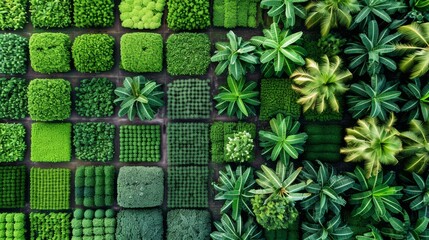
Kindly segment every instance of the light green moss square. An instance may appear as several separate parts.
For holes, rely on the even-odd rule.
[[[71,132],[72,124],[68,123],[33,123],[31,131],[31,161],[36,162],[67,162],[71,160]]]

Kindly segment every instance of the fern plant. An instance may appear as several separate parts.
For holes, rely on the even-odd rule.
[[[278,23],[282,22],[285,28],[290,28],[295,26],[296,20],[296,16],[303,19],[307,16],[304,7],[300,4],[309,1],[307,0],[262,0],[260,4],[261,8],[269,9],[268,16],[273,17],[274,22]]]
[[[420,79],[417,78],[412,80],[414,82],[410,83],[405,86],[400,87],[407,96],[408,101],[402,106],[401,111],[408,113],[408,121],[411,121],[413,119],[421,119],[425,122],[429,120],[429,84],[427,84],[423,87],[422,87]]]
[[[407,212],[405,210],[403,213],[404,222],[395,217],[387,219],[391,226],[390,228],[384,228],[381,230],[382,234],[390,239],[399,239],[397,240],[409,239],[420,240],[429,239],[429,229],[427,228],[429,223],[429,218],[425,217],[422,217],[416,220],[413,225]]]
[[[257,224],[255,224],[253,218],[249,217],[246,223],[243,224],[243,221],[241,216],[238,217],[237,221],[232,220],[227,214],[223,214],[220,222],[215,222],[214,224],[217,231],[211,232],[210,237],[214,240],[223,240],[227,239],[232,240],[263,240],[262,233],[258,228]]]
[[[429,164],[429,122],[424,123],[418,120],[412,120],[410,123],[410,127],[409,131],[402,132],[400,135],[403,141],[404,148],[401,154],[403,158],[407,160],[405,164],[405,170],[411,172],[415,172],[419,174],[423,174],[426,170]]]
[[[425,180],[417,174],[413,172],[412,174],[414,182],[406,186],[404,190],[405,196],[403,201],[410,201],[410,210],[418,212],[419,217],[423,218],[424,217],[429,218],[429,175]]]
[[[304,222],[302,225],[302,229],[304,233],[302,238],[305,240],[329,240],[333,239],[338,240],[346,240],[351,239],[353,235],[353,231],[346,224],[341,221],[340,215],[336,215],[330,219],[324,219],[318,221],[314,219],[310,222]]]

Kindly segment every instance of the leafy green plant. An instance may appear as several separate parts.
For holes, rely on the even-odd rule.
[[[422,86],[420,79],[417,78],[412,80],[412,83],[409,83],[400,87],[407,96],[408,101],[402,106],[401,111],[409,113],[408,120],[409,122],[413,119],[421,119],[425,122],[429,120],[429,84]]]
[[[411,120],[410,125],[409,131],[402,132],[400,136],[403,142],[404,147],[401,153],[404,159],[407,159],[404,170],[411,172],[416,172],[419,174],[423,174],[429,165],[429,132],[428,130],[429,126],[429,122],[424,123],[418,120]]]
[[[48,123],[36,122],[32,124],[31,131],[31,151],[30,158],[32,162],[69,162],[71,159],[71,141],[72,123]]]
[[[333,57],[338,55],[342,53],[343,49],[343,46],[346,44],[347,40],[340,35],[336,34],[332,34],[330,33],[318,39],[317,44],[317,51],[321,52],[329,57]],[[311,58],[310,56],[307,57]]]
[[[72,48],[72,55],[74,62],[75,67],[78,72],[89,73],[103,72],[112,69],[114,65],[114,53],[115,39],[111,36],[107,34],[83,34],[76,37],[73,43]]]
[[[204,29],[210,26],[211,23],[210,18],[210,12],[209,10],[210,6],[210,2],[208,1],[192,0],[188,1],[178,0],[168,0],[167,3],[168,14],[167,17],[167,23],[169,28],[175,31],[184,30],[191,30]]]
[[[73,3],[74,7],[73,14],[74,18],[74,22],[76,26],[81,28],[98,27],[108,27],[113,26],[115,18],[114,11],[114,0],[74,0]]]
[[[26,145],[25,141],[26,131],[24,125],[19,123],[0,123],[0,163],[10,162],[23,161],[25,153]]]
[[[30,239],[38,239],[42,238],[51,239],[68,239],[71,232],[70,229],[70,220],[71,214],[69,213],[54,212],[48,213],[31,212],[29,215],[30,225]]]
[[[414,239],[421,240],[429,238],[429,229],[427,228],[429,223],[429,217],[423,217],[418,219],[414,222],[412,222],[407,212],[405,210],[403,213],[404,222],[395,217],[390,217],[388,220],[391,226],[390,228],[382,228],[381,232],[385,236],[391,239]]]
[[[300,18],[305,19],[307,13],[305,9],[301,4],[306,2],[309,0],[262,0],[260,4],[261,8],[265,8],[269,9],[268,16],[273,17],[274,22],[280,22],[284,23],[285,28],[294,27],[296,22],[296,17]]]
[[[183,209],[178,209],[174,210],[170,210],[167,215],[167,235],[166,240],[184,239],[209,239],[210,234],[211,230],[211,216],[209,211],[205,210]]]
[[[7,33],[5,34],[0,34],[0,74],[27,74],[28,48],[28,39],[16,34]],[[0,24],[1,26],[1,19]]]
[[[0,4],[0,12],[2,13],[0,16],[0,29],[3,30],[15,30],[24,28],[24,26],[26,22],[26,11],[28,0],[16,0],[12,1],[1,1]]]
[[[226,157],[228,161],[237,162],[244,162],[252,160],[253,156],[253,147],[254,149],[253,139],[250,133],[246,131],[244,131],[240,132],[234,133],[232,137],[228,137],[228,142],[225,147],[226,153]]]
[[[0,166],[0,196],[2,196],[0,199],[0,208],[21,208],[25,207],[26,185],[27,176],[26,171],[26,167],[23,165],[19,166]],[[1,212],[0,215],[0,236],[2,231],[1,224]]]
[[[373,226],[372,225],[368,225],[368,227],[370,231],[368,232],[366,232],[361,235],[357,236],[356,237],[357,240],[383,240],[383,238],[379,230]]]
[[[336,215],[330,219],[324,219],[324,221],[313,221],[313,223],[309,222],[304,222],[301,227],[304,232],[303,239],[306,240],[331,240],[329,239],[344,240],[351,239],[353,235],[353,231],[345,224],[341,220],[340,215]]]
[[[114,239],[138,239],[143,237],[147,239],[154,240],[162,240],[164,232],[163,221],[163,215],[161,210],[156,208],[151,208],[153,209],[129,210],[123,209],[118,213],[116,218],[117,220],[116,234]]]
[[[81,205],[87,207],[99,207],[112,206],[114,202],[115,198],[114,194],[115,184],[115,170],[114,166],[79,166],[76,170],[74,181],[75,191],[75,201],[76,205]]]
[[[30,0],[30,4],[31,21],[33,26],[37,28],[63,28],[68,27],[72,24],[71,14],[72,10],[71,5],[72,7],[71,0],[60,1],[44,0]]]
[[[237,221],[232,220],[227,214],[223,214],[220,222],[214,222],[217,231],[211,232],[210,237],[214,240],[222,240],[226,239],[237,240],[262,240],[262,232],[258,228],[258,227],[254,222],[253,218],[249,217],[246,223],[243,226],[243,221],[241,216],[238,217]]]
[[[147,1],[131,0],[122,0],[118,6],[120,13],[121,24],[123,28],[140,29],[156,29],[161,27],[162,19],[163,14],[166,0],[151,0]]]
[[[84,211],[81,209],[76,209],[73,214],[73,218],[71,222],[72,234],[71,239],[75,239],[90,238],[97,239],[99,238],[104,239],[115,239],[116,222],[115,213],[112,209],[105,210],[101,209],[94,210],[88,209]]]
[[[380,19],[387,23],[392,23],[392,17],[396,12],[406,8],[406,5],[400,1],[378,0],[364,0],[359,2],[361,8],[359,12],[355,17],[352,26],[352,28],[358,25],[362,27],[366,27],[370,21]]]
[[[263,130],[259,131],[260,145],[263,149],[262,154],[268,159],[274,161],[278,160],[284,164],[289,165],[290,158],[297,159],[299,154],[304,151],[303,146],[308,136],[306,133],[298,133],[300,127],[300,123],[298,121],[294,121],[291,116],[283,117],[280,113],[275,118],[271,119],[270,122],[271,131],[265,131]]]
[[[428,199],[429,193],[429,175],[425,180],[419,175],[413,172],[412,175],[414,180],[411,184],[406,186],[403,190],[405,194],[404,201],[410,201],[410,210],[418,212],[419,217],[423,218],[424,217],[429,218],[429,203]]]
[[[120,125],[120,147],[119,162],[159,162],[161,159],[161,129],[160,125]],[[134,143],[139,142],[139,145]]]
[[[87,122],[83,123],[77,123],[73,125],[73,144],[76,158],[83,161],[97,161],[104,162],[113,160],[114,152],[114,148],[115,126],[112,124],[100,122]]]
[[[75,108],[78,115],[82,117],[95,117],[99,118],[112,116],[114,113],[114,94],[115,84],[110,80],[106,78],[94,78],[90,79],[83,79],[79,81],[79,86],[74,88],[76,96],[75,102]]]

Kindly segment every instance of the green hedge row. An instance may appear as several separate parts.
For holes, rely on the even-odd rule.
[[[26,148],[25,137],[26,132],[25,127],[21,124],[12,124],[0,123],[0,163],[6,162],[10,162],[23,161]]]
[[[30,159],[34,162],[69,162],[71,159],[71,139],[72,123],[42,123],[38,122],[32,124],[31,131],[31,154]]]
[[[115,212],[111,209],[106,210],[100,209],[95,210],[90,209],[84,210],[80,209],[76,209],[73,214],[73,218],[71,222],[72,234],[72,240],[100,239],[101,240],[115,240],[115,235],[116,223]]]
[[[55,212],[47,213],[39,213],[31,212],[30,215],[30,236],[31,240],[42,239],[69,239],[70,233],[70,221],[71,213],[53,213]]]
[[[113,124],[106,123],[100,122],[88,122],[86,123],[77,123],[73,125],[73,144],[75,151],[75,155],[77,159],[84,161],[96,161],[101,162],[112,161],[114,156],[114,149],[115,127]]]
[[[0,208],[21,208],[25,206],[25,190],[26,174],[26,170],[25,166],[4,166],[0,168]]]
[[[158,125],[121,125],[120,128],[120,154],[119,158],[120,162],[157,162],[161,160],[161,127]]]
[[[213,7],[213,25],[215,26],[228,28],[243,27],[248,27],[257,28],[257,11],[259,3],[259,0],[214,0]]]
[[[9,240],[9,239],[14,240],[25,240],[25,234],[26,230],[25,225],[25,215],[22,213],[0,213],[0,239]]]
[[[61,210],[70,208],[70,177],[71,173],[70,169],[62,168],[52,168],[46,169],[42,168],[38,168],[32,167],[30,173],[30,205],[31,209],[46,210]]]
[[[114,202],[115,196],[114,188],[115,184],[115,170],[114,166],[81,166],[76,169],[75,180],[75,201],[77,205],[82,205],[86,207],[97,207],[112,206]]]
[[[340,149],[342,145],[343,141],[343,127],[339,125],[328,125],[312,124],[308,124],[304,126],[304,132],[308,133],[308,138],[304,147],[303,159],[310,160],[319,160],[327,162],[337,162],[342,160],[342,156],[340,153]]]

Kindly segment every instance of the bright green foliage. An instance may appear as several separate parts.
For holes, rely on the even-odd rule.
[[[71,17],[72,5],[70,0],[64,0],[60,1],[52,0],[30,0],[30,7],[31,19],[32,25],[36,28],[62,28],[69,27],[72,21]]]
[[[70,221],[71,213],[53,213],[55,212],[47,213],[42,213],[30,212],[30,226],[31,240],[42,239],[69,239],[70,231]]]
[[[5,34],[0,34],[0,74],[23,74],[27,73],[27,64],[28,56],[27,52],[28,46],[28,42],[27,38],[21,36],[16,34],[7,33]],[[1,15],[0,17],[0,27],[1,25]],[[0,10],[1,8],[1,3],[0,4]]]
[[[64,168],[38,168],[32,167],[30,174],[30,205],[31,209],[44,210],[55,210],[70,209],[70,184],[71,170]]]
[[[2,166],[0,169],[0,208],[21,208],[25,206],[26,167],[24,166]],[[1,235],[1,221],[0,222],[0,237]],[[0,218],[1,220],[1,213]]]
[[[204,29],[210,26],[210,13],[209,9],[210,5],[210,2],[206,0],[191,0],[187,1],[179,0],[170,0],[167,2],[168,8],[167,23],[169,28],[175,31],[182,30],[191,30]]]
[[[4,123],[0,123],[0,163],[9,162],[23,161],[26,148],[25,138],[26,132],[25,127],[21,124],[16,124],[12,123],[10,124]]]
[[[114,202],[115,197],[114,193],[115,177],[115,170],[114,166],[81,166],[76,169],[75,180],[75,199],[76,205],[82,205],[86,207],[99,207],[112,206]]]
[[[132,72],[136,72],[140,73],[147,72],[161,72],[163,67],[163,39],[161,35],[157,33],[146,33],[140,32],[138,33],[127,33],[122,35],[120,44],[121,56],[121,68],[127,71]]]
[[[427,228],[429,223],[429,217],[424,217],[420,218],[415,221],[411,222],[410,218],[407,212],[404,210],[403,215],[404,221],[399,220],[398,218],[392,217],[388,219],[389,224],[390,222],[391,227],[387,228],[383,228],[381,231],[383,235],[392,239],[416,239],[421,240],[429,239],[429,229]]]
[[[206,210],[177,209],[179,210],[170,210],[167,215],[167,240],[187,239],[191,239],[208,240],[211,230],[211,219],[210,212]]]
[[[89,239],[97,239],[114,240],[115,238],[116,223],[115,212],[111,209],[106,210],[100,209],[95,210],[89,209],[84,211],[81,209],[76,209],[74,212],[74,216],[71,222],[72,234],[72,240]]]
[[[413,119],[421,119],[425,122],[429,120],[429,84],[422,86],[420,79],[417,78],[412,80],[412,83],[409,83],[406,85],[401,86],[401,88],[406,95],[408,101],[402,106],[401,111],[403,112],[407,112],[408,116],[408,121],[411,121]]]
[[[63,120],[69,118],[71,113],[71,85],[69,81],[62,79],[35,79],[30,82],[28,88],[28,109],[31,119],[35,121],[46,121]]]
[[[254,219],[250,217],[243,226],[243,221],[241,216],[239,216],[237,221],[232,220],[227,214],[223,214],[220,222],[214,222],[217,231],[211,233],[210,235],[211,239],[216,240],[232,239],[233,240],[262,240],[262,233],[257,224],[255,224]]]
[[[145,210],[121,210],[117,215],[117,220],[116,239],[119,240],[139,239],[152,240],[163,240],[163,218],[162,211],[158,209],[147,209]]]
[[[366,27],[370,21],[375,20],[381,20],[387,23],[391,23],[393,19],[389,16],[395,16],[395,12],[408,8],[404,3],[400,1],[378,0],[363,0],[359,2],[361,9],[355,17],[353,23],[351,27],[356,27],[354,26],[359,25],[362,27]]]
[[[309,1],[307,0],[262,0],[260,6],[261,4],[261,8],[269,9],[268,16],[273,17],[274,22],[278,23],[282,22],[286,28],[291,28],[295,26],[297,16],[298,17],[304,19],[307,14],[305,8],[300,4]]]
[[[166,52],[167,70],[170,75],[203,75],[207,73],[210,62],[210,55],[211,43],[208,35],[201,33],[179,33],[170,35],[166,43]]]
[[[113,68],[114,64],[114,53],[115,39],[111,36],[107,34],[83,34],[76,37],[73,43],[72,50],[72,54],[74,62],[74,65],[77,71],[85,73],[94,73],[108,71]]]
[[[104,162],[113,160],[114,150],[114,146],[115,126],[112,124],[100,122],[89,122],[85,123],[78,123],[74,124],[73,129],[73,143],[75,151],[76,158],[83,161],[99,161]]]
[[[115,84],[111,81],[106,78],[94,78],[90,79],[83,79],[79,81],[79,86],[74,89],[76,94],[75,104],[75,108],[79,116],[86,117],[108,117],[113,115],[114,111],[114,104],[113,106]]]
[[[163,13],[166,0],[148,0],[144,1],[136,0],[122,0],[119,5],[120,17],[122,23],[122,27],[126,28],[137,29],[156,29],[161,27]]]
[[[253,140],[250,133],[243,131],[244,132],[239,132],[235,133],[230,137],[228,137],[228,139],[227,143],[225,147],[226,153],[226,157],[229,161],[236,162],[244,162],[252,160],[253,156],[253,151],[254,145]]]
[[[412,175],[414,180],[411,184],[406,186],[403,190],[405,194],[404,201],[410,201],[410,210],[418,212],[419,217],[429,217],[429,203],[427,199],[429,194],[429,175],[424,181],[424,178],[417,174],[413,172]]]
[[[167,113],[169,119],[206,119],[210,118],[212,108],[210,88],[210,80],[190,79],[184,80],[176,80],[168,84],[168,96]],[[187,63],[186,59],[184,62]]]
[[[24,28],[24,26],[26,22],[26,11],[28,0],[6,0],[0,2],[0,12],[2,13],[0,16],[0,30],[15,30]]]
[[[25,234],[27,230],[25,226],[26,222],[25,215],[24,213],[0,213],[0,238],[2,239],[21,240],[25,240]]]
[[[287,116],[291,116],[294,118],[299,118],[301,111],[301,105],[296,102],[299,98],[299,94],[295,92],[292,88],[292,81],[287,79],[261,79],[261,107],[259,119],[264,121],[269,120],[274,117],[279,113]]]
[[[248,27],[257,28],[257,7],[260,0],[215,0],[213,7],[213,25],[219,27],[231,28],[240,27]]]
[[[400,154],[406,159],[404,170],[411,172],[415,172],[419,174],[424,174],[429,164],[429,122],[424,123],[418,120],[411,120],[410,125],[409,131],[402,132],[400,136],[404,144],[404,147]]]
[[[302,229],[304,233],[303,238],[305,240],[328,240],[332,239],[341,240],[347,240],[352,239],[353,231],[346,224],[342,223],[340,215],[336,215],[330,219],[324,219],[324,221],[320,221],[318,222],[314,221],[310,222],[304,222],[302,225]]]
[[[209,171],[208,167],[204,166],[187,166],[183,167],[169,167],[168,172],[168,208],[208,208],[208,187]]]
[[[317,42],[317,50],[322,52],[322,55],[326,55],[329,57],[333,57],[338,55],[342,53],[343,49],[343,46],[346,44],[347,40],[339,35],[330,33],[327,35],[319,38]],[[311,56],[308,57],[311,58]]]
[[[74,8],[74,24],[78,27],[84,28],[93,27],[108,27],[113,26],[115,18],[114,13],[114,0],[73,0]]]
[[[117,183],[117,189],[118,193],[117,200],[119,206],[127,208],[143,208],[154,207],[162,205],[164,196],[164,173],[161,167],[126,166],[120,168]]]
[[[25,79],[17,78],[13,77],[9,79],[4,78],[0,78],[0,119],[21,119],[26,117],[28,113],[27,108],[27,87],[28,83]]]
[[[186,164],[204,165],[209,162],[209,124],[205,123],[170,123],[167,127],[167,145],[168,157],[167,157],[169,165],[188,165]]]
[[[159,125],[121,125],[120,128],[120,162],[157,162],[161,160],[161,153],[160,149],[161,143],[161,129]]]
[[[304,130],[308,135],[308,137],[304,147],[303,159],[312,161],[317,160],[324,162],[339,162],[342,158],[340,151],[343,141],[343,128],[341,125],[331,124],[330,125],[324,124],[308,124],[304,126]]]
[[[37,122],[32,124],[31,131],[31,155],[30,157],[32,162],[69,162],[71,159],[71,139],[72,123],[43,123]]]
[[[44,33],[36,33],[31,35],[29,43],[29,47],[31,66],[34,71],[47,74],[61,72],[66,72],[70,71],[70,66],[71,56],[70,51],[71,43],[70,38],[68,35],[61,33],[52,33],[46,32]]]

